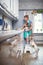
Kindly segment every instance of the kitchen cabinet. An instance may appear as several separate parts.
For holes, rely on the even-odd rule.
[[[1,3],[9,12],[10,8],[10,0],[1,0]]]
[[[1,6],[2,4],[4,8],[8,11],[14,16],[18,18],[19,6],[19,0],[1,0]]]

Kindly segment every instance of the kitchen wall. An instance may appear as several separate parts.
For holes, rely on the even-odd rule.
[[[19,8],[22,10],[23,9],[43,9],[43,0],[20,0]]]
[[[14,27],[14,29],[18,29],[18,28],[22,27],[23,23],[24,12],[23,11],[19,11],[19,20],[18,21],[13,23]]]

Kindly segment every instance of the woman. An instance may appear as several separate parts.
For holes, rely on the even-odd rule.
[[[25,15],[24,18],[25,23],[24,28],[24,39],[27,41],[25,42],[31,41],[29,39],[31,38],[32,34],[32,22],[29,20],[29,16],[27,15]],[[25,27],[26,29],[26,24],[28,28],[26,32],[26,30]]]
[[[29,19],[29,17],[30,16],[26,15],[24,17],[25,24],[24,25],[24,39],[25,39],[27,44],[30,44],[31,43],[32,47],[33,45],[36,53],[36,57],[38,54],[38,52],[39,50],[32,37],[33,37],[32,34],[32,23]],[[24,48],[25,50],[25,47]]]

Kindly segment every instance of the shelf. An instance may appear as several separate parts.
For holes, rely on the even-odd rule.
[[[22,33],[22,29],[21,31],[15,30],[12,30],[8,31],[0,31],[0,43],[5,40],[10,38],[14,37],[14,36],[19,34]]]

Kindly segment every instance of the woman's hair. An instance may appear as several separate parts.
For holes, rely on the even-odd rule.
[[[28,27],[28,23],[26,23],[23,28]]]
[[[27,15],[25,15],[24,18],[27,17],[25,18],[29,18],[29,16]]]

